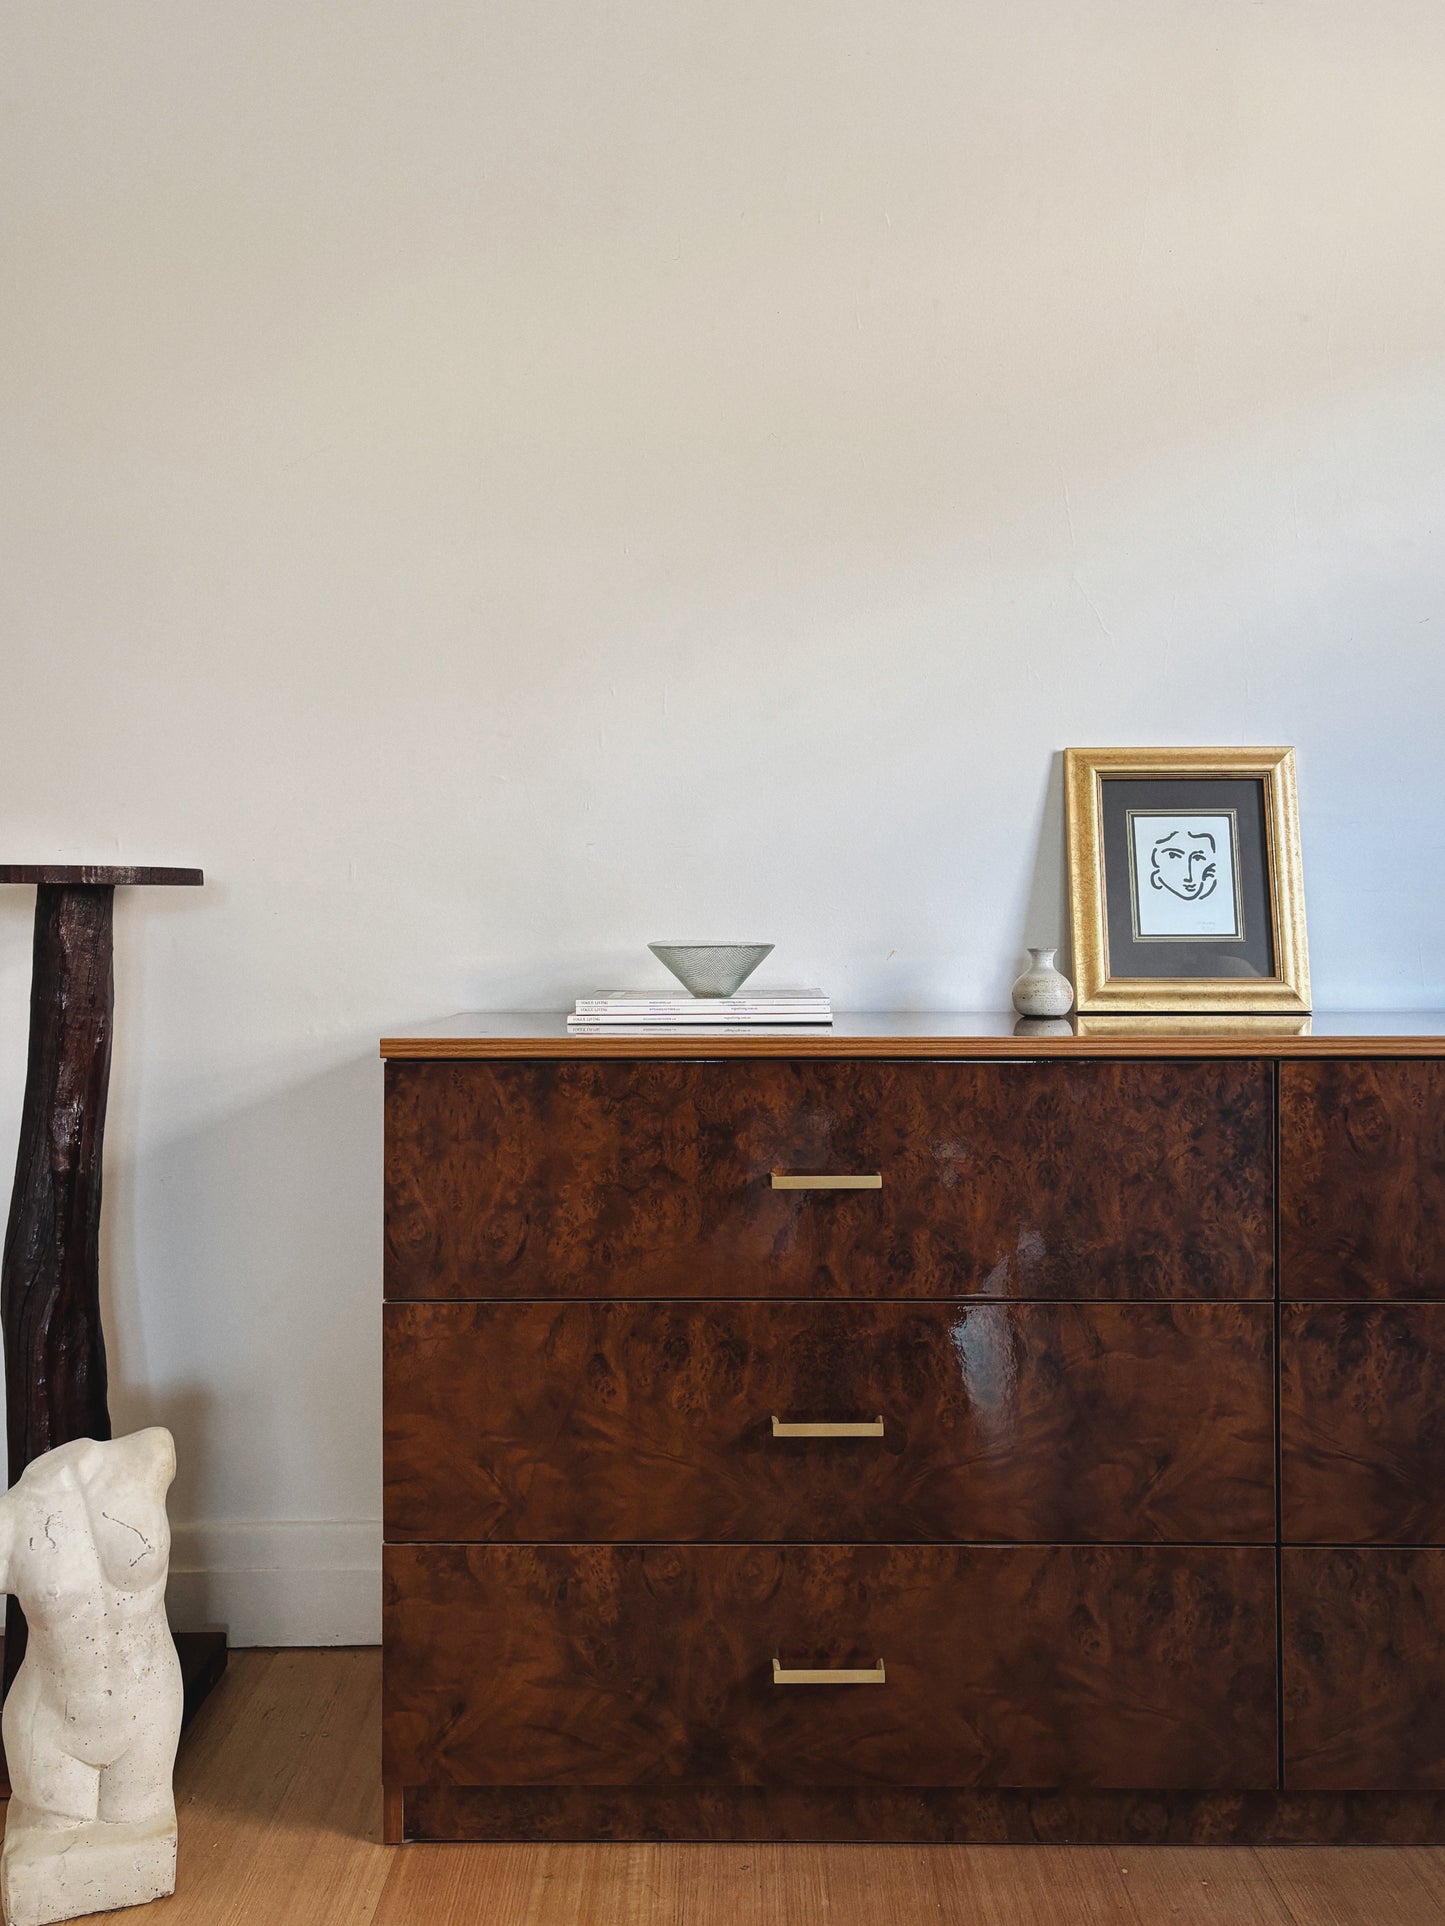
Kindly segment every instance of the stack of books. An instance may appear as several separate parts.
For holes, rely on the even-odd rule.
[[[642,991],[616,991],[577,999],[575,1011],[567,1020],[569,1028],[582,1030],[619,1026],[729,1026],[801,1024],[826,1024],[832,1021],[831,1000],[818,989],[791,991],[769,991],[723,998],[695,997],[685,992],[675,996]]]

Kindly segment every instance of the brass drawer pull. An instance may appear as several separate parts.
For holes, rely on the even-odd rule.
[[[870,1437],[881,1438],[884,1434],[884,1421],[882,1415],[870,1421],[786,1422],[773,1414],[771,1421],[773,1438],[855,1438]]]
[[[784,1668],[779,1657],[773,1659],[773,1684],[778,1685],[841,1684],[846,1685],[886,1684],[885,1663],[880,1659],[873,1668]]]
[[[882,1173],[834,1174],[785,1174],[774,1171],[771,1175],[771,1185],[774,1190],[877,1190],[882,1188]]]

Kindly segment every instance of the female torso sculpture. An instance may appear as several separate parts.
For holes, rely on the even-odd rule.
[[[176,1470],[171,1434],[155,1427],[116,1441],[75,1440],[37,1458],[0,1502],[0,1583],[19,1598],[29,1626],[29,1648],[0,1720],[13,1787],[0,1880],[14,1926],[73,1916],[45,1906],[72,1898],[68,1888],[85,1881],[81,1911],[144,1901],[174,1889],[175,1827],[172,1775],[182,1707],[180,1670],[163,1608],[170,1542],[164,1497]],[[125,1890],[97,1899],[97,1880],[108,1894],[117,1876]],[[48,1900],[45,1888],[67,1888]]]

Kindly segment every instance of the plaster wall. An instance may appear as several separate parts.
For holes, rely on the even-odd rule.
[[[378,1632],[380,1031],[463,1007],[561,1009],[580,989],[654,980],[644,941],[677,933],[773,939],[777,981],[819,982],[854,1009],[1000,1007],[1024,946],[1061,933],[1060,749],[1068,743],[1293,742],[1299,749],[1312,962],[1321,1008],[1445,1005],[1445,805],[1438,750],[1445,695],[1445,10],[1424,0],[729,0],[333,2],[54,0],[0,16],[0,841],[6,858],[203,863],[205,892],[132,892],[121,900],[105,1260],[118,1427],[165,1421],[178,1435],[176,1601],[182,1616],[228,1618],[239,1641],[365,1640]],[[31,897],[0,892],[0,1168],[9,1173],[23,1072]]]

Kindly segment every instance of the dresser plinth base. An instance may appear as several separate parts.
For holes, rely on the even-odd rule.
[[[852,1843],[1202,1845],[1445,1844],[1445,1793],[1343,1793],[971,1790],[952,1788],[898,1789],[420,1787],[404,1791],[404,1838],[419,1841],[568,1842],[616,1841]]]

